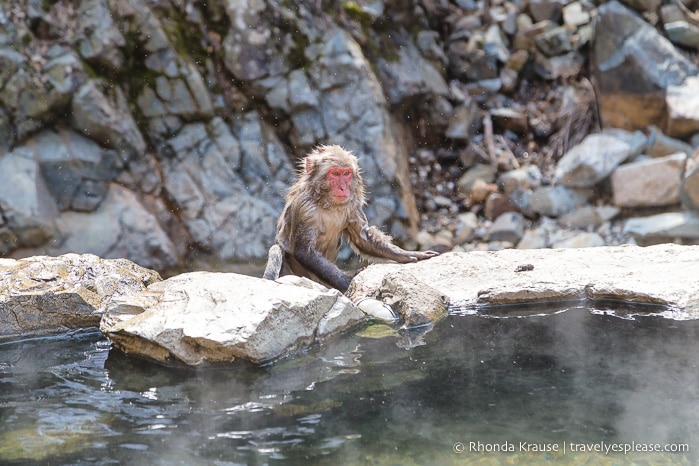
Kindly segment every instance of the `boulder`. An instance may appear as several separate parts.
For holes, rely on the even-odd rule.
[[[677,86],[683,83],[687,77],[697,75],[699,69],[654,28],[637,13],[616,1],[612,1],[599,6],[596,28],[590,63],[592,78],[596,91],[602,125],[606,127],[617,127],[632,130],[667,121],[666,92],[669,86]]]
[[[613,206],[584,206],[558,218],[558,223],[565,227],[579,228],[598,227],[617,216],[621,209]]]
[[[102,319],[100,328],[112,341],[115,347],[126,353],[156,361],[163,364],[197,366],[243,360],[258,364],[268,363],[324,341],[365,321],[367,317],[337,290],[329,289],[303,278],[290,276],[273,281],[232,273],[192,272],[179,275],[155,284],[140,292],[114,299]]]
[[[0,158],[0,177],[3,181],[0,185],[0,208],[2,212],[4,226],[8,228],[14,238],[12,242],[0,241],[0,248],[6,252],[11,251],[18,247],[33,247],[41,245],[52,239],[56,233],[56,221],[59,212],[57,206],[41,176],[40,169],[34,155],[28,148],[20,147]]]
[[[553,248],[581,248],[600,247],[605,245],[604,239],[598,234],[594,232],[578,232],[571,236],[555,242],[550,246]]]
[[[630,144],[609,134],[599,133],[589,135],[579,144],[570,149],[558,162],[555,173],[555,181],[569,187],[592,187],[605,178],[620,164],[629,157],[632,152]]]
[[[126,95],[119,86],[99,80],[90,80],[77,91],[72,100],[72,126],[77,130],[103,145],[122,152],[125,159],[135,156],[142,156],[146,149],[146,143],[128,106]]]
[[[38,255],[57,255],[69,253],[92,253],[107,258],[131,258],[140,265],[158,270],[172,270],[181,265],[181,257],[179,249],[166,233],[157,216],[146,207],[145,200],[130,190],[111,182],[103,201],[97,209],[91,213],[70,211],[64,212],[55,220],[57,240],[20,249],[16,252],[25,256]]]
[[[534,190],[529,200],[529,208],[534,212],[545,216],[556,217],[563,215],[574,210],[578,207],[585,204],[592,194],[591,190],[581,189],[572,189],[558,184],[558,186],[542,186]]]
[[[489,241],[507,241],[512,243],[516,243],[523,237],[526,220],[523,215],[517,212],[505,212],[496,218],[489,232]]]
[[[666,101],[668,118],[665,131],[669,136],[679,138],[687,138],[699,132],[699,76],[688,77],[684,82],[677,85],[672,85],[668,86]]]
[[[72,329],[98,326],[108,303],[112,298],[134,294],[161,280],[156,272],[141,267],[125,259],[102,259],[93,255],[67,254],[59,257],[35,256],[20,260],[0,259],[0,341],[22,337],[61,333]]]
[[[695,212],[669,212],[645,217],[634,217],[627,219],[624,225],[624,232],[632,235],[639,240],[646,242],[670,241],[679,238],[687,239],[695,241],[699,239],[699,215]]]
[[[647,147],[643,153],[652,157],[661,157],[680,152],[684,153],[688,155],[692,153],[693,149],[691,145],[679,139],[671,137],[663,133],[658,127],[651,125],[648,129]]]
[[[644,207],[673,205],[680,202],[680,185],[687,157],[686,153],[677,153],[669,156],[630,163],[618,167],[612,175],[611,180],[613,192],[614,204],[619,207]]]

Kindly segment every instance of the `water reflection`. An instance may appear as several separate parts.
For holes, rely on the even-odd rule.
[[[304,355],[261,368],[238,364],[226,369],[204,371],[167,369],[114,352],[97,331],[67,337],[0,344],[0,461],[14,465],[40,461],[55,464],[270,464],[279,463],[390,464],[513,463],[548,462],[565,464],[600,463],[690,464],[699,458],[699,372],[697,368],[699,322],[637,316],[625,311],[623,319],[609,314],[610,309],[570,309],[550,315],[541,315],[543,308],[527,308],[516,314],[526,318],[505,318],[509,313],[494,310],[486,316],[465,312],[450,317],[430,328],[401,333],[381,325],[310,351]],[[520,442],[563,445],[588,442],[631,442],[690,445],[690,453],[645,453],[607,455],[600,453],[521,451]],[[516,451],[487,452],[472,451],[471,445],[511,445]]]

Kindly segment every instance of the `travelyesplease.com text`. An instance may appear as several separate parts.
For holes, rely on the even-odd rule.
[[[655,452],[684,453],[689,452],[689,445],[680,443],[675,444],[643,443],[632,442],[628,443],[598,442],[580,442],[540,443],[523,441],[515,442],[508,441],[491,443],[479,441],[469,441],[467,442],[456,442],[453,447],[454,452],[458,454],[464,453],[519,452],[574,453],[580,453],[591,452],[607,454],[616,453],[626,454],[644,452]]]

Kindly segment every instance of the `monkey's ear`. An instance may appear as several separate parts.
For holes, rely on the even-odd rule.
[[[316,165],[316,159],[310,156],[307,156],[304,160],[304,170],[306,174],[311,173],[315,167]]]

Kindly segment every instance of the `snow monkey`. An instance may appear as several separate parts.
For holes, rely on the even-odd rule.
[[[317,147],[301,161],[301,170],[298,180],[291,188],[286,198],[286,204],[277,225],[276,242],[270,249],[264,278],[273,280],[283,275],[294,275],[306,277],[344,292],[348,289],[351,279],[350,275],[340,270],[335,263],[343,236],[357,254],[368,259],[386,259],[402,263],[415,262],[439,255],[436,251],[413,252],[405,250],[393,244],[390,237],[384,234],[377,227],[369,226],[363,208],[366,202],[363,183],[357,158],[351,153],[336,145]]]

